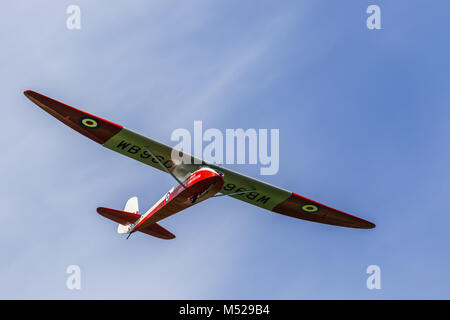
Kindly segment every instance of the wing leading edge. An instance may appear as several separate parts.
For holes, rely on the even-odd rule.
[[[229,196],[280,214],[300,219],[339,226],[355,228],[370,229],[376,227],[373,223],[332,208],[283,189],[219,166],[206,163],[191,156],[191,164],[176,164],[171,158],[172,148],[155,140],[148,138],[116,124],[67,105],[30,90],[24,92],[25,96],[48,113],[78,132],[105,147],[158,169],[163,170],[160,166],[159,161],[178,177],[183,178],[197,170],[203,166],[207,166],[220,171],[224,173],[224,185],[221,192],[227,194],[248,190],[253,190],[247,193]],[[151,149],[155,159],[146,149]]]

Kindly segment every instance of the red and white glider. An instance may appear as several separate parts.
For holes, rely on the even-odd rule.
[[[82,111],[45,96],[33,91],[27,90],[24,95],[44,110],[68,126],[105,147],[173,175],[179,184],[172,189],[144,214],[139,214],[137,197],[129,199],[123,211],[101,207],[97,208],[98,213],[107,218],[119,223],[118,232],[130,235],[138,231],[163,239],[172,239],[176,237],[157,223],[163,219],[209,198],[226,195],[277,213],[300,219],[339,226],[366,229],[374,228],[375,224],[360,218],[345,213],[283,189],[221,167],[201,161],[195,161],[191,155],[191,164],[178,164],[171,160],[172,151],[171,147],[136,133],[119,125]]]

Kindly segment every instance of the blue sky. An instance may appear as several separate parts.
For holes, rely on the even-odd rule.
[[[450,134],[449,83],[448,1],[377,0],[313,1],[120,1],[41,1],[37,4],[18,0],[2,2],[0,13],[2,125],[0,139],[2,147],[0,196],[3,207],[0,240],[0,298],[136,299],[409,299],[450,298],[449,251]],[[231,168],[377,223],[376,230],[356,230],[323,225],[281,216],[227,197],[211,200],[161,222],[178,237],[170,242],[138,234],[127,241],[116,233],[116,225],[95,213],[96,206],[122,208],[129,197],[139,196],[141,209],[150,208],[175,182],[166,174],[107,150],[64,126],[28,101],[21,92],[26,89],[35,90],[169,144],[171,131],[178,128],[193,129],[193,120],[202,120],[204,128],[280,128],[280,172],[275,176],[259,177],[259,166],[228,166]],[[373,3],[381,7],[382,30],[366,29],[366,8]],[[72,4],[80,5],[82,30],[66,29],[66,8]],[[381,290],[366,289],[366,267],[374,264],[381,267]],[[66,289],[66,268],[70,265],[81,266],[81,290]]]

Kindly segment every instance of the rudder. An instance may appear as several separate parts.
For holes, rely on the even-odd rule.
[[[129,212],[133,213],[138,214],[139,210],[138,202],[138,198],[135,196],[129,199],[126,203],[124,209],[125,212]],[[117,231],[120,234],[126,234],[130,232],[130,224],[128,224],[124,225],[119,223]]]

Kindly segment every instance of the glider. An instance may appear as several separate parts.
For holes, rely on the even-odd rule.
[[[123,211],[104,207],[96,208],[99,214],[118,223],[118,233],[130,235],[138,231],[163,239],[174,239],[174,235],[158,224],[159,221],[209,198],[220,196],[228,196],[280,214],[300,219],[321,223],[351,228],[370,229],[376,227],[373,223],[351,215],[283,189],[216,165],[206,163],[188,155],[192,159],[191,164],[177,163],[171,159],[172,149],[171,147],[141,135],[114,123],[72,107],[33,91],[27,89],[24,93],[27,98],[44,110],[68,126],[105,147],[168,173],[179,183],[170,190],[151,208],[143,214],[139,214],[138,201],[136,196],[128,200]]]

